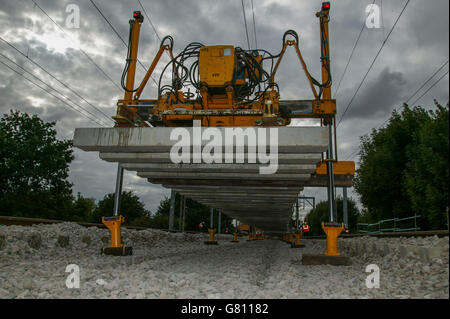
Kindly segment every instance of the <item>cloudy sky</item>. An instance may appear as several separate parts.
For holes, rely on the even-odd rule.
[[[90,1],[86,0],[0,0],[0,82],[0,114],[8,113],[12,108],[38,115],[45,121],[57,121],[56,128],[60,139],[71,139],[76,127],[112,126],[112,121],[107,118],[115,114],[116,102],[124,94],[118,88],[126,54],[126,47]],[[449,59],[449,0],[411,0],[394,29],[338,128],[338,155],[340,160],[351,159],[357,161],[357,156],[351,157],[357,149],[360,137],[384,122],[393,110],[409,99],[411,104],[449,70],[448,63],[415,96],[410,97],[426,80]],[[206,45],[227,44],[248,48],[241,0],[222,1],[218,0],[140,0],[150,18],[156,32],[146,18],[142,27],[139,58],[145,66],[149,66],[159,46],[158,36],[172,35],[175,41],[174,52],[178,52],[191,42],[197,41]],[[283,32],[289,29],[297,30],[301,49],[310,72],[320,80],[320,66],[319,27],[315,13],[320,7],[321,1],[303,0],[253,0],[257,46],[276,54],[280,51]],[[369,66],[400,13],[407,0],[375,0],[380,10],[380,28],[364,28],[350,63],[336,95],[339,119],[352,98]],[[366,20],[365,8],[374,0],[340,0],[331,2],[330,40],[331,48],[331,68],[335,93],[358,35]],[[114,191],[116,164],[101,161],[96,153],[74,149],[75,158],[70,167],[70,180],[74,185],[74,193],[80,192],[85,196],[100,199],[107,193]],[[294,51],[290,49],[277,74],[282,99],[309,99],[312,95]],[[122,38],[127,41],[130,18],[134,10],[142,10],[138,1],[94,0],[95,4]],[[169,191],[137,177],[131,172],[124,172],[124,190],[135,190],[150,210],[154,211],[163,197],[168,195]],[[443,105],[449,100],[449,79],[448,74],[416,103],[430,109],[435,98]],[[44,84],[50,85],[76,103],[68,102],[84,116],[6,67],[4,63],[63,100],[65,99]],[[255,46],[251,0],[244,0],[250,45]],[[71,4],[77,5],[80,13],[80,28],[69,28],[67,7]],[[326,189],[305,189],[303,195],[326,199]],[[157,91],[151,80],[142,97],[154,98]],[[57,81],[30,61],[40,65],[63,84]],[[137,79],[143,78],[144,70],[138,65]],[[33,74],[43,82],[26,73],[23,69]]]

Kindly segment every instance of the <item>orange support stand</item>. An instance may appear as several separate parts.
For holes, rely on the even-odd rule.
[[[302,232],[297,232],[293,234],[294,238],[295,238],[295,242],[291,244],[291,248],[299,248],[304,247],[304,244],[301,244],[301,240],[300,242],[302,236]]]
[[[322,221],[322,228],[324,231],[327,237],[327,249],[325,253],[325,256],[340,256],[339,252],[338,251],[338,243],[337,239],[339,235],[344,229],[344,223],[340,224],[342,225],[336,224],[326,224]]]
[[[287,235],[287,241],[290,245],[292,243],[293,235],[292,233],[291,233]]]
[[[235,243],[239,242],[238,238],[238,234],[239,233],[235,232],[233,234],[233,240],[230,242],[235,242]]]
[[[124,217],[121,215],[117,217],[102,217],[102,223],[109,229],[111,236],[110,247],[121,247],[123,246],[121,242],[121,225],[124,221]]]
[[[132,255],[132,248],[123,246],[121,239],[121,225],[124,221],[124,218],[121,214],[120,216],[106,217],[102,217],[102,223],[109,229],[111,237],[110,243],[110,247],[102,248],[102,253],[109,255],[118,255],[122,256],[127,255]]]
[[[217,240],[216,242],[214,236],[215,238],[216,229],[208,229],[209,235],[209,240],[204,242],[205,244],[212,245],[217,245]]]

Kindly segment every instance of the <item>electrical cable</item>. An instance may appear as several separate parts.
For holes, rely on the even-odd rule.
[[[416,91],[409,97],[405,103],[408,104],[409,101],[431,80],[444,66],[448,64],[449,60],[447,60],[442,66],[438,68],[438,70],[433,73]]]
[[[102,12],[99,8],[93,1],[94,0],[90,0],[90,1],[95,8],[100,14],[103,18],[108,24],[113,31],[119,38],[121,41],[127,48],[129,51],[129,45],[127,45],[125,41],[122,37],[110,22]],[[136,59],[137,61],[144,70],[146,71],[148,70],[142,63],[139,59]],[[151,75],[151,78],[154,82],[156,85],[157,83],[153,77]]]
[[[22,70],[36,79],[45,85],[59,94],[83,110],[99,120],[100,121],[105,124],[107,124],[100,119],[94,114],[87,110],[77,103],[65,95],[61,93],[61,92],[45,82],[38,77],[21,66],[8,57],[0,53],[0,57],[1,56],[9,61]]]
[[[412,103],[414,105],[416,103],[427,93],[438,83],[449,73],[448,69],[447,72],[443,74],[440,78],[431,85],[423,94]]]
[[[255,43],[255,48],[258,48],[257,38],[256,33],[256,29],[255,18],[254,9],[253,0],[251,0],[252,9],[253,23],[253,27]]]
[[[246,32],[246,36],[247,40],[248,48],[250,51],[250,45],[248,31],[246,18],[244,4],[243,0],[241,0],[243,13],[245,28]]]
[[[338,128],[340,124],[345,116],[361,87],[372,68],[379,55],[394,29],[410,1],[411,0],[407,0],[407,1],[404,6],[387,36],[385,40],[383,42],[367,71],[362,79],[350,101],[344,111],[337,125]]]
[[[143,10],[144,13],[147,19],[151,25],[151,26],[159,41],[162,42],[162,41],[156,29],[147,13],[145,9],[140,0],[137,0],[139,4]]]
[[[337,97],[337,95],[340,88],[341,83],[346,73],[351,60],[355,51],[356,47],[365,28],[366,24],[365,20],[360,31],[357,38],[350,55],[346,65],[338,83],[337,88],[335,91],[334,96],[336,99]],[[373,0],[372,5],[375,3],[375,0]],[[384,27],[383,25],[383,29],[384,31]]]
[[[74,110],[91,121],[95,122],[95,123],[103,126],[103,124],[95,119],[92,118],[83,113],[79,110],[75,108],[71,105],[62,99],[52,93],[39,85],[33,81],[27,78],[22,74],[12,68],[8,65],[1,61],[0,62],[2,64],[17,74],[21,76],[33,84],[38,87],[42,90],[46,92],[59,100],[68,106],[73,110]]]
[[[0,39],[17,52],[24,57],[30,62],[36,66],[44,72],[63,86],[69,90],[99,112],[101,113],[107,118],[112,121],[112,119],[107,115],[93,105],[77,92],[70,87],[70,86],[63,82],[39,64],[32,59],[27,56],[11,43],[0,36]]]
[[[105,71],[82,49],[80,48],[78,49],[88,58],[91,63],[95,65],[100,72],[107,78],[108,78],[113,85],[115,85],[120,91],[120,87],[113,81],[109,75],[107,75]],[[30,0],[53,22],[65,35],[67,35],[73,41],[72,37],[57,23],[48,15],[46,11],[42,8],[33,0]]]

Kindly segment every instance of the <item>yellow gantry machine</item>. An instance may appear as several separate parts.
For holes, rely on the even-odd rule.
[[[190,43],[175,57],[173,51],[174,38],[167,36],[163,39],[156,55],[140,84],[135,88],[135,76],[139,42],[140,29],[144,19],[139,11],[135,11],[131,20],[127,58],[121,81],[125,97],[117,102],[117,114],[113,118],[117,127],[132,127],[163,126],[167,127],[192,126],[193,120],[200,120],[202,126],[288,126],[293,118],[318,118],[321,124],[329,128],[329,148],[326,156],[317,166],[316,174],[328,178],[328,196],[330,204],[330,223],[324,223],[324,230],[331,239],[336,232],[334,193],[334,171],[344,175],[354,175],[354,162],[339,162],[335,160],[336,146],[336,100],[331,97],[331,81],[328,24],[329,20],[330,2],[323,2],[320,11],[315,14],[319,20],[320,30],[322,82],[317,81],[309,72],[300,50],[298,34],[290,29],[283,35],[281,51],[276,56],[263,49],[247,50],[230,45],[207,46],[197,42]],[[275,76],[286,51],[290,47],[294,48],[314,96],[313,100],[281,100]],[[164,52],[168,53],[170,60],[164,67],[157,82],[158,95],[156,99],[142,99],[141,95]],[[336,255],[338,250],[329,246],[327,253]],[[169,84],[161,85],[169,80]]]

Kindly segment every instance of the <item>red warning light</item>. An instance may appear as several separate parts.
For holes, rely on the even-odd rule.
[[[133,17],[136,19],[138,19],[142,16],[141,15],[140,11],[136,11],[133,13]]]
[[[322,9],[325,10],[329,10],[330,8],[330,2],[325,2],[323,3],[322,4]]]

